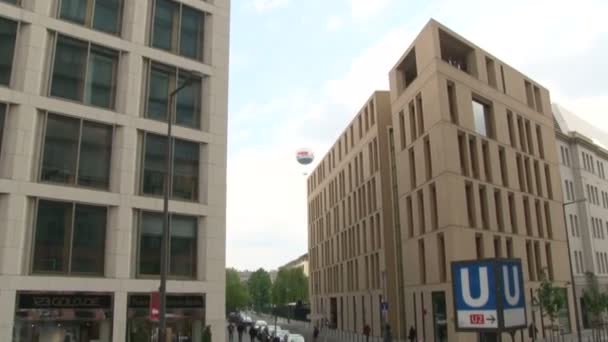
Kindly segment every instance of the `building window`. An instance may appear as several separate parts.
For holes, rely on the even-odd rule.
[[[403,110],[402,109],[399,113],[399,121],[400,137],[401,149],[404,149],[406,145],[406,138],[405,123],[405,119]],[[361,128],[361,126],[358,127]],[[359,118],[360,120],[360,115]]]
[[[418,134],[419,136],[423,134],[425,130],[424,123],[423,104],[421,94],[418,94],[415,99],[416,107],[416,111],[418,118]]]
[[[497,188],[494,192],[495,210],[498,229],[499,232],[504,232],[504,228],[503,209],[503,204],[501,191]]]
[[[513,235],[514,234],[518,234],[518,222],[515,204],[514,194],[509,192],[508,196],[509,214],[511,225]]]
[[[542,130],[541,126],[537,124],[536,127],[536,133],[537,141],[539,152],[540,158],[544,160],[545,156],[544,145],[543,141]]]
[[[196,201],[198,197],[199,175],[199,158],[200,152],[199,144],[182,140],[174,139],[172,144],[174,149],[174,161],[173,190],[172,195],[174,198]],[[165,153],[167,141],[166,137],[154,134],[146,133],[144,139],[144,151],[142,193],[149,195],[163,195],[165,187],[166,163]]]
[[[417,188],[416,187],[417,183],[416,176],[416,167],[415,158],[414,147],[413,147],[409,149],[409,154],[410,174],[410,181],[411,189]]]
[[[489,230],[490,228],[489,222],[488,205],[488,200],[485,186],[479,186],[479,195],[481,211],[481,217],[482,229],[484,229]]]
[[[548,164],[545,164],[545,168],[544,166],[545,172],[545,178],[547,193],[549,199],[553,199],[553,186],[551,177],[551,173],[550,168]]]
[[[458,107],[456,97],[455,86],[454,82],[448,80],[447,84],[447,88],[448,100],[450,119],[452,123],[457,124],[459,123],[458,114]]]
[[[418,212],[419,221],[420,235],[423,235],[426,231],[426,225],[424,199],[423,189],[421,189],[417,192],[418,202],[418,208],[419,214]]]
[[[507,253],[506,257],[509,258],[513,258],[513,242],[512,238],[507,238],[506,241],[506,253]]]
[[[437,242],[438,246],[437,247],[439,255],[438,259],[439,267],[439,272],[440,282],[445,282],[446,278],[446,257],[445,242],[444,235],[442,234],[438,234],[437,237]]]
[[[492,106],[489,104],[480,100],[474,98],[472,101],[473,110],[475,127],[475,131],[479,134],[490,138],[494,138],[494,132]]]
[[[505,148],[501,146],[499,148],[499,157],[500,167],[502,179],[503,186],[508,187],[509,183],[508,170],[506,162],[506,155]]]
[[[465,197],[467,210],[468,222],[470,227],[476,227],[476,213],[473,192],[473,187],[472,183],[466,181],[465,186]]]
[[[420,281],[421,285],[426,283],[426,267],[425,248],[424,239],[420,239],[418,242],[419,261]]]
[[[516,137],[515,128],[513,120],[513,115],[512,111],[508,110],[507,111],[507,120],[510,143],[513,148],[517,148]]]
[[[119,33],[121,22],[121,17],[123,4],[123,0],[60,0],[59,11],[59,18],[98,30],[113,34]]]
[[[37,211],[35,229],[33,265],[32,272],[37,273],[83,274],[96,275],[102,275],[104,271],[105,239],[106,230],[107,208],[80,204],[39,200],[37,204]]]
[[[8,105],[4,103],[0,103],[0,154],[2,151],[2,143],[4,135],[4,129],[9,106]]]
[[[408,108],[410,120],[410,131],[412,139],[412,142],[416,140],[418,136],[418,132],[416,120],[415,109],[414,101],[412,101],[408,104]]]
[[[145,112],[145,117],[166,122],[170,110],[169,105],[169,99],[171,91],[188,79],[190,83],[177,94],[173,105],[175,112],[173,120],[175,124],[193,128],[200,128],[201,124],[201,111],[202,79],[188,72],[172,67],[153,62],[149,63],[149,71],[147,93],[147,104]]]
[[[465,177],[469,177],[469,162],[467,156],[467,139],[465,134],[459,131],[458,136],[458,141],[459,157],[461,172]]]
[[[44,142],[41,173],[40,177],[41,181],[60,183],[107,189],[109,185],[113,130],[112,126],[48,113],[46,120],[46,127],[44,137]]]
[[[0,85],[8,86],[10,84],[16,40],[19,23],[14,21],[8,20],[0,17]]]
[[[544,203],[545,221],[547,230],[547,234],[549,239],[553,239],[553,235],[552,224],[551,216],[550,205],[548,201],[545,201]]]
[[[436,187],[434,183],[430,185],[431,207],[431,221],[432,229],[435,230],[438,228],[438,200]]]
[[[414,229],[413,214],[414,216],[413,210],[412,199],[409,195],[406,199],[407,220],[408,224],[408,235],[410,238],[413,237],[414,233]]]
[[[477,259],[481,259],[484,258],[483,238],[482,234],[476,234],[475,236],[476,256]]]
[[[478,179],[480,178],[479,175],[478,152],[476,138],[473,136],[469,136],[469,156],[470,154],[471,163],[472,177]]]
[[[432,178],[432,166],[431,151],[430,140],[428,136],[424,139],[424,153],[425,163],[426,179],[429,180]]]
[[[171,222],[171,232],[170,243],[168,247],[169,263],[168,274],[173,277],[194,278],[196,274],[197,246],[197,231],[198,221],[196,217],[172,214],[170,218]],[[141,212],[140,218],[139,235],[138,275],[160,275],[161,261],[159,250],[161,246],[164,218],[163,213],[149,212]]]
[[[496,73],[494,60],[486,56],[485,58],[486,64],[486,68],[488,80],[488,84],[496,89],[497,87]]]
[[[484,170],[486,181],[490,183],[493,181],[492,170],[491,162],[490,158],[489,145],[487,141],[482,141],[482,154]]]
[[[118,52],[86,42],[66,37],[61,35],[57,35],[53,69],[52,74],[50,95],[81,102],[90,105],[106,108],[114,108],[116,88],[116,75],[118,63]]]
[[[204,34],[205,13],[176,2],[168,0],[155,0],[151,45],[154,47],[169,51],[193,59],[203,60]]]
[[[494,237],[493,244],[494,242],[494,254],[496,258],[501,258],[502,256],[502,245],[501,238],[499,237]]]

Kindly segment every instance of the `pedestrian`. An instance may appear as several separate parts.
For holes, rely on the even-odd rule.
[[[207,325],[203,333],[203,342],[212,342],[211,326]]]
[[[534,322],[533,322],[529,325],[528,329],[529,337],[530,338],[534,341],[536,340],[538,332],[538,330],[536,327]]]
[[[255,338],[256,338],[258,333],[256,328],[252,326],[252,327],[249,328],[250,341],[253,342],[255,342]]]
[[[230,322],[227,328],[228,329],[229,341],[231,342],[233,341],[234,329],[234,325],[231,323]]]
[[[369,342],[369,338],[371,333],[371,329],[369,325],[367,324],[365,324],[363,329],[363,333],[365,337],[366,342]]]
[[[319,330],[318,326],[315,326],[313,332],[313,342],[317,342],[319,335]]]
[[[417,334],[415,329],[412,325],[409,330],[408,336],[408,340],[410,340],[410,342],[414,342],[416,340]]]
[[[384,332],[384,335],[383,342],[391,342],[393,341],[392,337],[391,328],[389,324],[386,324]]]
[[[263,334],[264,340],[265,341],[267,342],[270,341],[270,337],[269,330],[268,326],[265,326],[264,331],[264,336]]]
[[[289,334],[285,334],[283,337],[283,342],[288,342],[289,338]]]
[[[238,338],[238,342],[243,342],[243,340],[242,339],[245,328],[246,327],[242,324],[239,324],[237,328]]]

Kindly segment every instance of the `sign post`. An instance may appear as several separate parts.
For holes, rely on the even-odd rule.
[[[527,323],[521,259],[483,259],[470,261],[457,261],[451,263],[456,330],[465,332],[492,333],[512,332],[526,328]]]

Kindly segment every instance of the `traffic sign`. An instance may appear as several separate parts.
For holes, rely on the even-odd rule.
[[[454,305],[456,320],[456,329],[462,331],[497,331],[521,328],[526,326],[525,294],[523,289],[523,277],[520,259],[485,259],[470,261],[452,262],[452,273]]]

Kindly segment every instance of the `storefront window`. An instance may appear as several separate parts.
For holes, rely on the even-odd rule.
[[[167,332],[170,336],[168,340],[172,341],[187,342],[197,342],[202,341],[202,336],[205,326],[205,299],[204,295],[196,294],[192,294],[176,295],[167,295]],[[157,341],[158,337],[158,322],[154,321],[150,319],[150,294],[133,294],[129,296],[128,305],[127,342],[142,342]]]
[[[19,292],[17,296],[17,307],[15,315],[15,322],[13,342],[45,342],[49,341],[66,342],[110,342],[112,338],[112,313],[113,299],[111,294],[103,293],[65,292]]]

